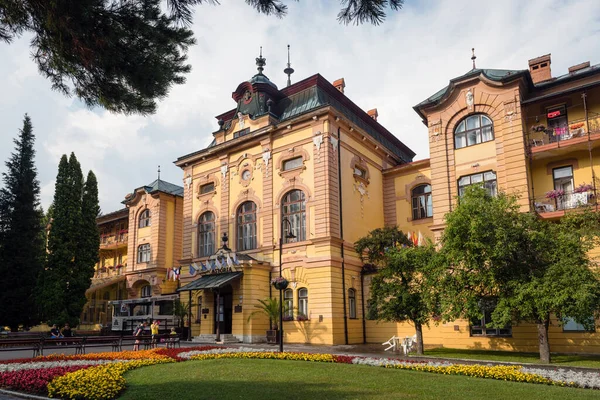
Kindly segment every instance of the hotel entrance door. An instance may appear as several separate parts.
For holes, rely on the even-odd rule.
[[[217,334],[217,324],[219,327],[219,334],[232,334],[232,322],[233,300],[233,292],[231,284],[215,291],[214,302],[214,317],[215,315],[214,333]]]

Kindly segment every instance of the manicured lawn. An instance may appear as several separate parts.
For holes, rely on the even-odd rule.
[[[509,352],[503,351],[469,350],[442,348],[437,348],[425,351],[425,356],[432,357],[455,358],[463,359],[484,360],[513,362],[524,363],[539,363],[539,355],[535,353]],[[592,368],[600,368],[600,356],[566,355],[556,355],[552,354],[552,364],[558,367],[576,366]]]
[[[282,399],[371,399],[375,400],[388,399],[503,399],[518,398],[551,400],[556,399],[599,399],[600,392],[587,389],[564,388],[543,385],[509,382],[460,376],[441,375],[430,373],[388,369],[361,365],[333,364],[293,361],[245,359],[218,359],[214,360],[195,361],[146,367],[126,373],[127,389],[120,399],[142,400],[230,399],[259,400]]]

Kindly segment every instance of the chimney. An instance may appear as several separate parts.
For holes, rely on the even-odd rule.
[[[587,61],[586,62],[575,65],[568,68],[568,72],[571,73],[590,67],[590,63],[591,62]]]
[[[345,83],[344,78],[340,78],[342,79],[338,79],[333,82],[333,86],[341,92],[344,93]]]
[[[367,113],[370,117],[376,121],[377,121],[378,113],[377,108],[375,108],[368,111],[367,112]]]
[[[532,80],[534,84],[552,79],[550,64],[551,64],[551,54],[548,54],[529,60],[529,67]]]

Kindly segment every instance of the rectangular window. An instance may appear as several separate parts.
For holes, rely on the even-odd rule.
[[[562,325],[563,332],[595,332],[594,328],[590,329],[586,329],[584,325],[582,324],[577,323],[573,318],[567,317],[566,318],[566,322]],[[593,317],[590,317],[591,322],[593,321]]]
[[[500,328],[490,327],[492,320],[491,316],[496,306],[497,302],[495,298],[485,298],[480,300],[480,308],[484,316],[480,319],[471,320],[470,332],[472,336],[512,336],[512,326],[507,326]]]
[[[289,320],[293,319],[293,293],[292,289],[286,289],[284,293],[284,303],[285,307],[284,320]]]
[[[357,166],[355,166],[354,169],[354,175],[360,177],[364,178],[366,175],[366,171],[363,169]]]
[[[357,318],[356,309],[356,291],[353,289],[349,289],[348,291],[349,305],[349,318],[353,319]]]
[[[244,136],[250,133],[250,128],[245,128],[245,129],[235,132],[234,133],[234,139],[240,137]]]
[[[215,186],[212,182],[201,186],[200,189],[200,194],[204,194],[212,192],[215,190]]]
[[[480,173],[461,177],[458,181],[458,190],[459,196],[463,195],[467,186],[478,184],[483,186],[491,196],[497,196],[497,178],[495,172],[491,171]]]
[[[303,164],[303,159],[300,155],[300,157],[296,157],[291,159],[285,160],[282,167],[283,171],[287,171],[293,169],[301,167]]]
[[[298,290],[298,314],[299,316],[308,317],[308,292],[306,288],[302,288]]]

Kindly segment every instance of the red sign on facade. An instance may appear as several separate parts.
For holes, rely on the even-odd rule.
[[[547,118],[555,118],[561,115],[561,111],[559,110],[555,111],[553,111],[548,113],[547,116]]]

